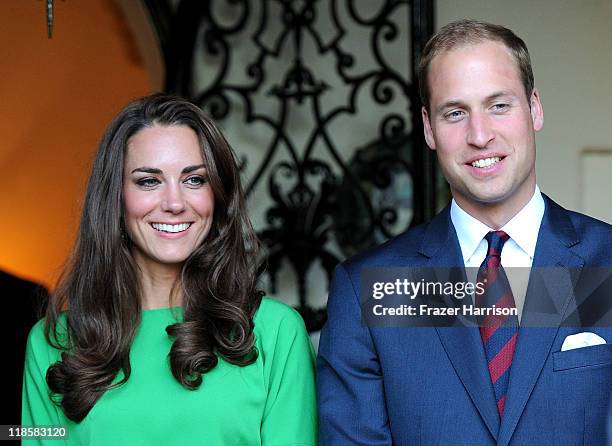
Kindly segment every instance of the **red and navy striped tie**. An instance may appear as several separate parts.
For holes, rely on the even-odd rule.
[[[480,332],[483,343],[490,376],[493,386],[499,414],[502,416],[506,399],[510,370],[518,334],[518,318],[514,316],[498,316],[490,315],[483,318],[480,322]],[[484,283],[484,292],[476,297],[476,304],[481,307],[515,308],[515,301],[506,275],[501,265],[501,254],[504,243],[510,238],[504,231],[491,231],[485,237],[488,243],[488,252],[478,272],[478,282]]]

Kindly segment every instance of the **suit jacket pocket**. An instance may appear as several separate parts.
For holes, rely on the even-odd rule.
[[[574,349],[566,351],[553,352],[553,363],[554,371],[559,371],[591,367],[612,366],[612,344],[599,345]]]

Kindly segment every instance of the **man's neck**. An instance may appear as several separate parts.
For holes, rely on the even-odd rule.
[[[535,192],[535,182],[529,193],[525,193],[496,203],[481,203],[470,200],[461,195],[453,192],[453,196],[459,207],[473,217],[494,230],[498,230],[504,226],[526,206],[532,198]]]

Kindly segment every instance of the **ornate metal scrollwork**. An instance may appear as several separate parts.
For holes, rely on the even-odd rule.
[[[429,217],[426,212],[436,206],[424,202],[424,189],[434,189],[431,161],[420,136],[420,118],[416,88],[412,80],[410,50],[420,49],[432,30],[432,0],[409,1],[403,0],[358,1],[352,0],[258,0],[190,1],[177,1],[171,18],[158,27],[166,58],[167,90],[190,98],[221,123],[241,115],[244,129],[258,124],[270,137],[246,184],[247,194],[252,197],[256,188],[266,186],[270,201],[265,217],[265,227],[259,228],[259,234],[266,248],[266,261],[272,289],[276,286],[278,273],[284,262],[288,262],[295,274],[299,299],[298,309],[303,315],[309,330],[319,330],[325,319],[324,310],[312,308],[308,298],[308,276],[315,264],[320,266],[329,281],[334,267],[343,257],[371,246]],[[389,107],[376,117],[375,131],[353,147],[352,156],[338,142],[338,121],[363,113],[362,101],[366,98],[378,108]],[[387,46],[405,42],[406,64],[400,67],[391,63],[386,55]],[[346,49],[353,27],[368,37],[356,52]],[[161,11],[170,9],[151,0],[147,2],[154,18]],[[206,67],[205,83],[195,73],[203,59]],[[403,203],[397,203],[398,191],[407,190]],[[251,154],[241,153],[248,168]],[[305,125],[295,126],[298,114]],[[245,80],[237,81],[236,73],[242,74]]]

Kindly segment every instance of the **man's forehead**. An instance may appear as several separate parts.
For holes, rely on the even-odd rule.
[[[499,59],[504,63],[508,62],[514,66],[518,72],[519,69],[518,62],[510,49],[501,41],[486,39],[482,39],[482,40],[457,44],[453,47],[440,52],[431,59],[428,75],[431,75],[434,70],[439,68],[443,60],[456,56],[461,57],[461,55],[470,52],[476,52],[481,54],[492,53],[494,52],[500,54],[503,52],[508,57]]]
[[[461,96],[466,93],[478,93],[485,96],[496,94],[500,92],[520,94],[518,90],[522,88],[522,83],[519,66],[511,51],[502,43],[494,41],[485,41],[477,43],[461,45],[435,56],[432,60],[428,74],[428,83],[430,90],[430,100],[447,101],[456,96]]]

